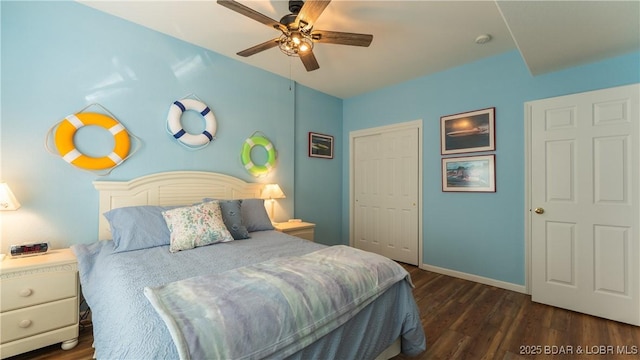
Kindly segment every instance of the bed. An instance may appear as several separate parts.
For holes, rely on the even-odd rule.
[[[262,201],[258,200],[262,186],[222,174],[193,171],[181,171],[149,175],[128,181],[97,181],[93,184],[99,192],[99,242],[71,246],[78,259],[82,292],[92,312],[95,357],[99,359],[179,359],[223,358],[244,359],[273,358],[308,359],[380,359],[393,357],[401,352],[413,356],[425,350],[426,343],[409,276],[402,268],[377,255],[344,246],[329,247],[272,230]],[[180,222],[169,216],[196,209],[220,209],[221,214],[236,215],[224,220],[225,233],[214,244],[174,249]],[[337,292],[313,288],[330,284]],[[360,280],[372,282],[375,286],[363,286]],[[356,302],[356,307],[348,307],[344,304]],[[334,269],[337,275],[328,279]],[[302,323],[309,316],[310,323]]]

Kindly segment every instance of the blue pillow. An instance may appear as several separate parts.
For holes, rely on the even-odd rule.
[[[243,199],[241,203],[241,208],[242,222],[246,227],[249,232],[268,230],[273,230],[274,228],[268,215],[265,208],[263,199]]]
[[[219,200],[211,198],[204,198],[202,202],[218,201],[221,209],[223,221],[228,230],[232,235],[235,240],[247,239],[250,238],[249,232],[242,222],[242,217],[240,208],[241,206],[241,200]]]
[[[114,253],[122,252],[166,245],[170,244],[170,233],[166,223],[161,212],[180,207],[176,206],[165,207],[148,205],[146,206],[137,206],[118,208],[109,211],[103,214],[109,222],[114,244]]]
[[[240,200],[219,200],[219,203],[222,214],[222,218],[225,225],[235,240],[245,239],[250,238],[248,230],[242,223],[241,206]]]

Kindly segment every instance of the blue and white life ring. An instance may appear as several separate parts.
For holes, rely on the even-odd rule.
[[[170,108],[167,119],[168,130],[173,137],[185,145],[194,146],[205,146],[215,138],[215,134],[217,129],[217,125],[215,117],[209,107],[205,104],[199,101],[192,99],[182,99],[174,102]],[[203,132],[199,134],[192,134],[185,131],[181,123],[181,115],[188,110],[192,110],[197,112],[202,116],[205,121],[205,128]]]

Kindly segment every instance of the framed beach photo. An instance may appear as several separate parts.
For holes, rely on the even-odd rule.
[[[441,155],[486,151],[495,151],[495,108],[484,109],[441,117]]]
[[[442,159],[442,191],[447,192],[496,192],[495,173],[495,155],[487,155],[483,156],[453,157]]]
[[[334,140],[333,136],[311,132],[309,132],[309,146],[308,153],[309,157],[325,158],[329,159],[333,159]]]

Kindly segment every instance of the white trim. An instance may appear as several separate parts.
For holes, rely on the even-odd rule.
[[[354,247],[354,218],[353,220],[354,212],[354,174],[353,170],[354,156],[354,143],[356,137],[366,136],[395,131],[410,129],[417,129],[418,133],[418,192],[417,196],[418,204],[418,264],[422,264],[423,258],[423,185],[423,132],[422,127],[423,123],[422,119],[372,128],[351,131],[349,134],[349,230],[349,245]]]
[[[471,274],[448,269],[426,264],[422,264],[420,267],[421,269],[445,275],[454,277],[479,283],[504,289],[521,293],[527,294],[527,290],[525,286],[517,284],[510,283],[502,281]]]
[[[532,109],[532,102],[526,102],[524,105],[524,206],[524,254],[525,276],[525,289],[527,294],[531,294],[531,233],[530,229],[531,223],[531,152],[531,135],[532,119],[531,115]]]
[[[355,137],[367,136],[372,135],[388,132],[408,129],[417,128],[421,129],[423,122],[422,118],[417,120],[409,121],[401,123],[386,125],[378,127],[358,130],[350,131],[350,140]]]

